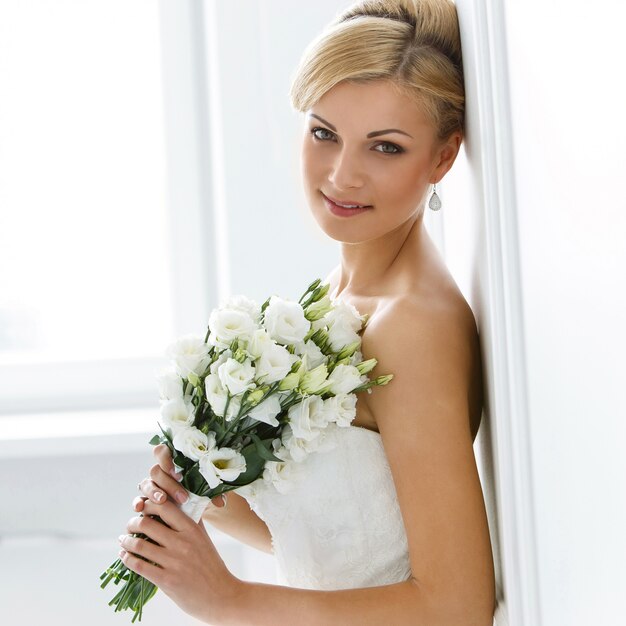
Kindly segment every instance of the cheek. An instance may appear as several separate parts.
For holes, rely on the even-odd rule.
[[[395,209],[401,213],[414,210],[420,202],[426,179],[424,170],[414,164],[407,164],[407,166],[385,168],[380,170],[376,179],[379,201],[387,205],[389,209]]]
[[[304,183],[314,182],[314,179],[318,176],[321,165],[318,158],[315,157],[314,151],[307,141],[306,141],[301,150],[301,165]]]

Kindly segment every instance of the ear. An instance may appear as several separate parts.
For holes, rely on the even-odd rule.
[[[441,180],[452,166],[459,152],[461,144],[463,140],[463,135],[461,131],[456,131],[449,136],[447,140],[436,146],[434,153],[434,158],[433,182],[437,182]]]

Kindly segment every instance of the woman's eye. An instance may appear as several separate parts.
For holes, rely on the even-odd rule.
[[[320,131],[324,133],[329,133],[327,134],[332,135],[332,133],[326,129],[324,128],[316,127],[311,130],[311,132],[317,140],[325,140],[324,138],[317,135],[316,132]]]
[[[402,153],[404,150],[398,146],[392,143],[388,142],[383,142],[375,146],[376,151],[386,154],[392,155]],[[332,138],[333,134],[332,132],[324,128],[319,127],[315,127],[310,131],[318,141],[325,141],[328,139]],[[377,149],[382,146],[383,147],[390,147],[392,150],[379,150]],[[320,136],[316,133],[328,133],[329,137]]]
[[[402,152],[403,151],[400,147],[395,145],[395,144],[385,142],[378,145],[376,148],[381,147],[387,146],[392,148],[394,150],[390,151],[380,150],[385,154],[398,154]]]

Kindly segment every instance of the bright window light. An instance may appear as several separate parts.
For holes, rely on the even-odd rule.
[[[169,247],[158,3],[147,0],[113,0],[85,2],[81,0],[3,0],[0,11],[0,363],[36,362],[160,355],[172,332]]]

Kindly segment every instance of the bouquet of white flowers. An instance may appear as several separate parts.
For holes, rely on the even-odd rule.
[[[181,483],[189,493],[189,499],[180,508],[197,523],[211,499],[225,492],[246,486],[260,478],[270,479],[289,460],[276,456],[278,450],[297,462],[318,448],[324,431],[332,422],[346,427],[355,415],[356,393],[388,383],[394,375],[384,375],[371,380],[367,375],[376,365],[376,359],[362,360],[360,334],[367,324],[368,316],[359,314],[355,307],[339,300],[331,301],[327,294],[329,286],[316,279],[297,302],[271,296],[261,307],[245,296],[233,296],[224,305],[211,311],[206,337],[184,336],[167,348],[166,355],[173,360],[173,368],[159,375],[161,434],[152,438],[150,444],[166,444],[170,449],[176,468],[182,475]],[[135,611],[132,621],[141,620],[143,606],[158,590],[154,584],[126,567],[118,558],[100,577],[102,589],[111,581],[124,586],[109,603],[117,611],[128,609]],[[309,410],[316,402],[319,406],[325,402],[329,410]],[[133,535],[150,540],[142,533]]]

